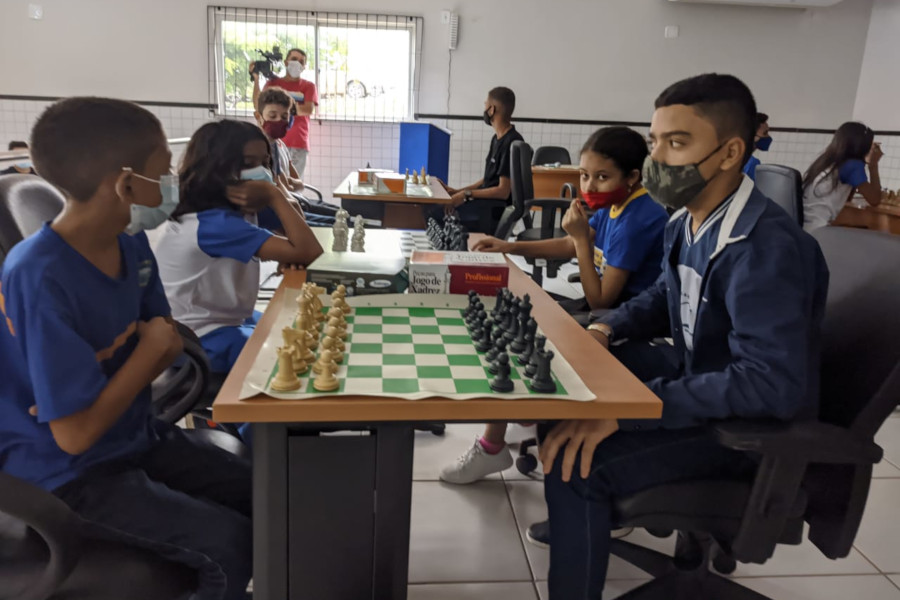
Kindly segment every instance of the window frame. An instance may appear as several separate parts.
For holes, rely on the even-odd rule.
[[[226,108],[225,50],[224,25],[226,21],[244,23],[248,25],[269,24],[276,26],[312,26],[314,48],[305,48],[310,58],[314,57],[315,75],[313,82],[321,95],[323,79],[320,42],[320,28],[370,29],[378,31],[408,31],[410,35],[408,71],[408,94],[406,114],[377,117],[373,116],[323,113],[318,105],[310,117],[319,121],[382,123],[399,123],[413,119],[417,111],[422,57],[422,33],[424,29],[424,20],[421,16],[284,9],[274,9],[243,7],[208,6],[208,95],[210,104],[218,118],[253,118],[253,109]],[[284,54],[290,48],[281,48]]]

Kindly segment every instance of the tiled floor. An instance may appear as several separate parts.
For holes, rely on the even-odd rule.
[[[541,477],[527,478],[514,469],[469,486],[453,486],[437,481],[438,470],[455,460],[483,429],[480,425],[450,425],[443,439],[424,432],[417,433],[414,472],[410,566],[410,600],[548,600],[546,581],[548,553],[525,542],[524,531],[529,524],[546,516]],[[876,468],[866,512],[854,549],[846,559],[829,561],[808,541],[799,546],[781,546],[766,565],[740,565],[734,575],[742,584],[777,600],[900,600],[900,416],[890,418],[877,437],[885,452],[885,460]],[[647,580],[647,574],[613,556],[604,598],[616,598]],[[628,539],[671,553],[673,540],[657,539],[638,529]],[[512,425],[507,439],[516,442],[533,436],[533,430]]]

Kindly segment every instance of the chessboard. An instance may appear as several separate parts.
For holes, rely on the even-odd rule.
[[[311,368],[297,374],[297,388],[290,391],[275,391],[281,366],[290,362],[279,358],[282,350],[298,325],[298,298],[304,295],[303,290],[287,289],[277,321],[244,382],[240,398],[249,398],[261,392],[276,398],[297,400],[330,396],[379,396],[413,400],[436,397],[464,400],[489,396],[507,398],[552,398],[587,401],[595,398],[568,362],[541,333],[534,319],[522,321],[522,335],[508,333],[515,327],[511,309],[498,314],[495,299],[449,295],[417,295],[407,294],[348,297],[340,301],[349,308],[342,324],[346,335],[342,341],[342,362],[334,365],[335,390],[323,391],[316,387],[317,376]],[[508,346],[518,338],[519,344],[527,343],[530,334],[532,353],[544,361],[523,361]],[[319,350],[312,352],[317,363],[322,359],[322,346],[335,347],[333,340],[326,341],[328,327],[314,328]],[[335,314],[332,297],[320,296],[321,312]],[[501,304],[523,303],[527,299],[516,299],[508,291],[499,296]],[[481,340],[473,340],[479,329]]]

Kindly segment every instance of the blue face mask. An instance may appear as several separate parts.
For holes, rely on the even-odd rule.
[[[246,181],[265,181],[274,184],[273,176],[270,170],[263,166],[259,166],[254,168],[241,170],[240,179]]]
[[[769,136],[761,137],[756,143],[756,147],[761,151],[768,151],[773,141],[773,138]]]
[[[21,171],[27,171],[33,169],[33,163],[30,161],[22,161],[14,164],[17,169]]]
[[[132,173],[135,177],[159,184],[162,198],[160,205],[153,207],[136,204],[131,204],[131,220],[125,231],[131,235],[144,231],[154,229],[166,221],[176,208],[179,202],[179,181],[177,175],[162,175],[159,180]]]

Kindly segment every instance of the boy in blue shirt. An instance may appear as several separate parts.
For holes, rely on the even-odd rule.
[[[660,421],[581,420],[559,422],[547,434],[541,446],[550,523],[531,526],[530,537],[550,540],[549,596],[554,599],[600,599],[605,582],[614,499],[669,482],[691,479],[742,476],[752,465],[744,454],[719,446],[709,424],[727,418],[772,418],[786,420],[816,416],[818,400],[820,332],[828,281],[827,269],[817,243],[797,226],[787,213],[763,196],[741,172],[753,146],[756,106],[750,90],[733,76],[708,74],[675,83],[658,97],[650,131],[652,150],[643,170],[644,185],[653,197],[676,211],[665,230],[663,273],[653,286],[590,326],[593,336],[606,348],[612,340],[628,340],[612,352],[664,402]],[[651,345],[646,342],[660,336],[672,336],[675,348]]]
[[[769,134],[768,114],[763,113],[757,113],[756,119],[757,127],[754,139],[754,149],[764,152],[768,151],[773,140]],[[754,155],[752,154],[744,165],[743,173],[755,181],[756,167],[762,162]]]
[[[54,493],[85,520],[88,534],[135,544],[197,569],[199,577],[198,599],[242,598],[251,574],[250,465],[223,450],[195,443],[180,430],[152,418],[149,385],[181,352],[181,346],[144,230],[161,224],[177,203],[178,180],[170,174],[171,156],[159,121],[149,112],[128,102],[98,98],[71,98],[50,106],[38,120],[32,133],[32,158],[44,178],[63,192],[67,203],[61,215],[10,251],[0,274],[0,359],[6,367],[0,382],[0,469]]]

